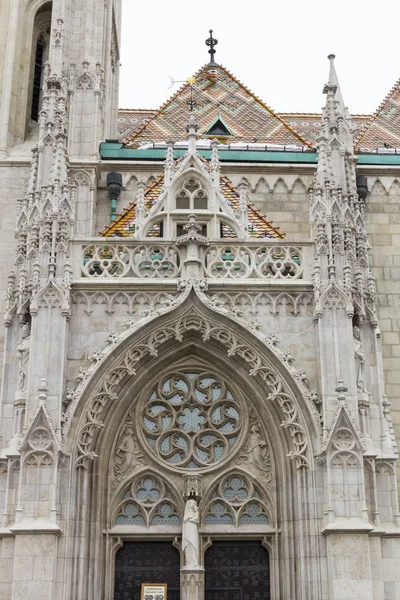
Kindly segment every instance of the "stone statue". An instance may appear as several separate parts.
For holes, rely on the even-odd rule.
[[[356,367],[356,383],[358,391],[362,392],[365,391],[364,386],[364,377],[365,359],[365,355],[363,352],[363,346],[361,340],[360,329],[357,325],[353,327],[353,340],[354,352]]]
[[[21,338],[18,343],[17,350],[19,373],[18,390],[23,390],[26,388],[27,368],[27,363],[29,358],[30,342],[30,327],[28,323],[25,323],[22,328],[22,334]]]
[[[133,427],[128,426],[123,437],[122,442],[118,447],[116,451],[116,456],[118,457],[118,461],[116,465],[116,472],[121,475],[135,465],[135,456],[137,452],[134,436]]]
[[[260,471],[269,472],[271,468],[267,444],[265,441],[260,438],[260,428],[258,424],[254,423],[251,427],[248,441],[245,448],[245,452],[241,457],[244,462],[254,464]]]
[[[199,535],[198,531],[199,521],[199,510],[196,501],[193,499],[188,499],[185,507],[182,537],[182,546],[184,553],[184,563],[186,567],[195,567],[199,566]]]

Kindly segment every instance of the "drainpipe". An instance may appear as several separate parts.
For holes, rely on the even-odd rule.
[[[107,175],[107,185],[108,193],[110,200],[111,208],[111,212],[110,216],[112,221],[114,221],[117,215],[116,208],[117,210],[117,200],[120,194],[122,187],[122,177],[121,173],[115,172],[109,172]]]

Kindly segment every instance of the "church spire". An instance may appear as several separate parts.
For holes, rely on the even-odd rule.
[[[345,106],[341,90],[336,71],[334,62],[335,58],[336,58],[334,54],[330,54],[328,57],[330,64],[328,84],[336,87],[336,91],[335,98],[339,104],[339,108],[343,113],[347,113],[346,115],[347,117],[348,111]]]

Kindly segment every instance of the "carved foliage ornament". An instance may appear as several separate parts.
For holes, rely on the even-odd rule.
[[[290,458],[295,460],[297,468],[308,467],[309,442],[305,431],[300,423],[298,408],[292,392],[288,387],[278,371],[272,368],[271,364],[259,353],[255,347],[223,326],[207,319],[196,311],[193,310],[172,323],[159,325],[134,345],[129,347],[121,356],[118,365],[113,367],[102,379],[87,408],[78,436],[78,447],[77,466],[87,467],[87,460],[95,458],[94,447],[98,430],[104,426],[103,420],[112,401],[117,401],[120,385],[126,376],[134,376],[136,367],[141,359],[146,356],[157,356],[159,347],[169,340],[182,341],[185,332],[194,331],[201,335],[203,342],[214,340],[226,347],[228,356],[239,356],[247,365],[250,375],[259,377],[266,383],[269,393],[267,400],[276,403],[279,407],[282,419],[281,426],[289,431],[292,442],[292,450],[289,454]],[[87,374],[78,387],[74,402],[71,406],[70,414],[78,402],[88,378]],[[102,361],[101,361],[91,367],[92,376]]]

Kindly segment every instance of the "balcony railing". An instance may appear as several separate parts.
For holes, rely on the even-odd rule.
[[[95,239],[90,244],[74,241],[74,279],[86,278],[95,279],[122,279],[126,278],[148,280],[167,280],[187,277],[186,264],[193,260],[193,254],[188,255],[188,249],[184,246],[177,246],[171,242],[150,240],[146,241],[128,240],[103,240]],[[312,262],[311,244],[299,244],[252,241],[243,242],[227,240],[196,249],[200,265],[200,277],[212,280],[241,280],[245,279],[272,280],[309,280]]]

